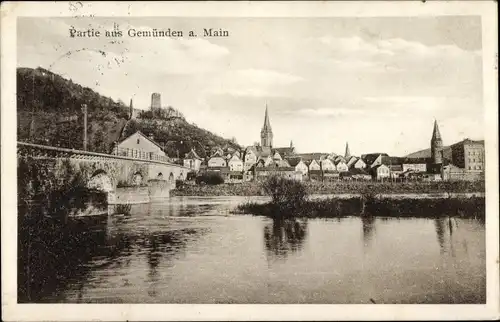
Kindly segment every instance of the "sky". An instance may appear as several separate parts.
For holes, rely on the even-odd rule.
[[[227,138],[234,137],[240,145],[247,146],[259,141],[267,104],[276,147],[289,145],[292,140],[297,152],[328,152],[343,153],[347,141],[353,155],[375,152],[382,152],[401,156],[429,147],[434,120],[438,121],[445,146],[466,138],[483,139],[483,98],[481,44],[481,19],[476,16],[442,16],[438,17],[288,18],[173,18],[168,17],[104,18],[19,18],[17,28],[17,67],[43,67],[107,96],[128,103],[132,99],[135,108],[148,109],[153,91],[161,94],[162,105],[171,106],[183,113],[188,121]],[[125,35],[131,28],[138,30],[167,29],[184,31],[183,38],[138,38]],[[100,37],[71,38],[69,30],[112,30],[115,26],[125,33],[123,38]],[[203,28],[223,29],[229,32],[229,37],[203,37]],[[186,37],[189,30],[194,30],[198,37]]]

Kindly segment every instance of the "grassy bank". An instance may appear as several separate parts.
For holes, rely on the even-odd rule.
[[[376,197],[381,193],[388,193],[386,185],[370,185],[358,186],[359,190],[349,198],[339,198],[313,199],[308,197],[308,186],[304,183],[280,177],[272,176],[261,184],[262,191],[271,197],[271,202],[261,203],[248,202],[240,205],[235,209],[234,213],[266,216],[274,219],[307,218],[331,218],[349,216],[358,216],[371,217],[375,216],[388,217],[422,217],[435,218],[452,216],[474,218],[484,218],[485,212],[485,197],[426,199],[417,199],[413,198],[393,199]],[[461,183],[437,183],[431,184],[425,183],[413,184],[414,192],[434,192],[431,189],[456,189],[462,192],[465,190]]]
[[[405,183],[359,182],[321,182],[307,181],[303,183],[306,190],[307,194],[332,194],[359,193],[362,191],[369,191],[375,194],[417,193],[460,192],[485,192],[485,187],[484,182],[411,182]],[[260,183],[256,182],[247,182],[239,184],[201,185],[186,185],[170,191],[172,196],[261,196],[266,195]]]
[[[408,217],[431,218],[450,217],[473,218],[484,219],[485,215],[485,198],[478,198],[475,197],[466,199],[405,199],[395,200],[368,198],[364,200],[361,198],[341,199],[331,198],[319,200],[306,200],[301,205],[292,207],[285,204],[279,204],[271,202],[267,203],[255,203],[249,202],[238,206],[233,213],[238,214],[248,214],[265,216],[277,219],[298,218],[333,218],[349,216],[390,217]]]

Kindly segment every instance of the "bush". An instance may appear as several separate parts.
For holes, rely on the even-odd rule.
[[[224,180],[220,173],[212,172],[207,172],[202,174],[196,178],[196,183],[199,184],[203,183],[211,185],[216,185],[224,183]]]
[[[283,206],[288,209],[295,209],[303,205],[306,200],[307,194],[306,189],[302,182],[277,176],[270,176],[263,184],[263,188],[266,194],[268,194],[271,198],[273,203],[277,205]]]

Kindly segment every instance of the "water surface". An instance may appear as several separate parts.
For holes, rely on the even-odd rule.
[[[428,303],[484,303],[486,286],[485,273],[485,222],[471,219],[371,218],[350,217],[335,219],[315,219],[278,222],[264,217],[229,214],[235,206],[247,200],[267,200],[262,198],[236,197],[172,197],[169,202],[109,208],[109,213],[96,216],[68,219],[57,234],[47,234],[48,226],[22,224],[20,239],[21,252],[19,302],[121,303]]]

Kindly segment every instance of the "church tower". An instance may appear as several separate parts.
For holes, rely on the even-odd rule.
[[[348,144],[348,142],[346,142],[345,154],[344,156],[346,160],[351,156],[350,151]]]
[[[435,120],[434,125],[433,132],[431,140],[431,159],[434,164],[441,164],[442,162],[442,152],[443,144],[441,136],[437,122],[437,120]]]
[[[264,124],[261,131],[261,146],[266,147],[272,147],[273,137],[273,135],[269,119],[268,112],[267,104],[266,103],[265,117]]]

